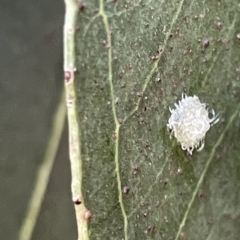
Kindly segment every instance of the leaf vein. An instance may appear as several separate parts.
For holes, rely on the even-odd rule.
[[[110,87],[111,97],[111,103],[114,121],[115,123],[115,132],[116,136],[115,145],[115,158],[114,156],[115,164],[115,168],[117,180],[118,190],[118,198],[121,210],[123,216],[124,226],[124,240],[128,240],[128,234],[127,236],[128,228],[128,221],[125,209],[123,202],[122,188],[121,183],[120,171],[119,162],[119,135],[120,125],[118,121],[117,116],[115,104],[115,100],[113,84],[112,62],[112,52],[111,35],[111,31],[109,25],[108,18],[107,14],[104,9],[104,4],[103,0],[99,0],[99,13],[102,18],[106,33],[107,37],[107,41],[109,45],[108,54],[108,78]]]
[[[166,47],[172,31],[173,27],[175,24],[181,12],[183,4],[185,0],[181,0],[181,1],[179,4],[175,14],[170,24],[170,27],[167,33],[166,32],[166,37],[162,46],[162,48],[163,49],[159,50],[158,58],[154,63],[152,68],[150,72],[146,78],[144,85],[143,83],[142,92],[144,95],[144,91],[145,92],[153,74],[157,71],[159,62],[160,62],[162,54],[163,54],[164,50]],[[141,98],[139,98],[137,102],[136,107],[131,111],[129,115],[124,118],[123,122],[125,122],[139,109],[140,101],[141,103]]]

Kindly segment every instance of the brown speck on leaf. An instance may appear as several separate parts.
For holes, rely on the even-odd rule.
[[[142,109],[143,112],[146,112],[147,111],[147,107],[145,105]]]
[[[203,44],[204,48],[208,48],[210,44],[209,40],[207,39],[206,38],[203,42]]]
[[[117,138],[116,134],[114,133],[112,136],[112,140],[115,141]]]
[[[159,56],[155,55],[157,56],[153,56],[150,58],[154,61],[158,60]]]
[[[80,196],[77,196],[73,198],[73,203],[77,205],[79,205],[83,202],[82,201]]]
[[[144,118],[143,117],[139,117],[139,122],[144,122]]]
[[[221,22],[217,22],[217,29],[220,29],[218,30],[222,29],[223,25]]]
[[[64,74],[65,82],[68,83],[69,83],[72,77],[72,75],[70,71],[65,71]]]
[[[150,225],[152,226],[148,226],[146,233],[152,233],[155,229],[155,225]]]
[[[155,207],[158,208],[161,206],[161,202],[159,201],[157,201]]]
[[[163,47],[160,46],[158,50],[159,53],[163,52]]]
[[[168,221],[168,217],[166,216],[164,216],[164,219],[166,223],[170,222]]]
[[[83,0],[77,0],[78,5],[79,9],[79,10],[83,11],[85,8],[84,3],[83,5]]]
[[[149,23],[145,23],[144,27],[145,25],[145,28],[148,28],[149,27]]]
[[[84,219],[86,220],[90,220],[91,216],[91,211],[90,210],[86,210],[84,214]]]
[[[128,70],[131,70],[132,69],[132,65],[130,64],[126,66],[127,71]]]
[[[134,166],[133,169],[133,173],[134,175],[138,173],[139,169],[139,167],[138,166]]]
[[[143,142],[143,146],[144,148],[148,148],[149,146],[149,141],[148,140]]]
[[[118,120],[119,124],[122,124],[123,123],[123,119],[119,118]]]
[[[168,179],[165,179],[163,182],[163,183],[165,187],[168,183]]]
[[[185,233],[183,232],[180,233],[180,238],[183,239],[185,238]]]
[[[102,43],[106,49],[109,49],[110,48],[110,44],[106,41],[108,40],[103,40]]]
[[[206,195],[203,190],[199,190],[198,195],[201,199],[202,198],[206,197]]]
[[[123,193],[127,195],[129,193],[130,189],[129,187],[125,186],[123,189]]]

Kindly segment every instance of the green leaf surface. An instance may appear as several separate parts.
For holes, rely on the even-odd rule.
[[[240,239],[240,157],[239,153],[240,127],[240,41],[238,35],[240,31],[240,4],[238,0],[226,1],[177,0],[119,1],[86,1],[84,10],[79,12],[77,23],[79,30],[76,35],[77,72],[76,77],[76,88],[78,96],[79,125],[81,133],[81,147],[83,167],[83,193],[86,207],[92,211],[92,218],[89,224],[90,239],[96,240],[109,239],[142,240],[148,239],[231,240]],[[183,91],[190,95],[196,95],[212,109],[221,114],[221,120],[211,128],[206,137],[204,149],[200,152],[194,151],[192,156],[183,151],[175,139],[171,139],[166,125],[170,116],[169,107],[173,107],[175,102],[180,99]]]

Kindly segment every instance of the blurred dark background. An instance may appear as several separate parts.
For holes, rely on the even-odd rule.
[[[60,99],[60,95],[63,87],[62,70],[62,31],[64,16],[64,1],[50,0],[21,0],[17,1],[9,0],[0,0],[0,34],[1,38],[0,51],[0,153],[0,239],[9,240],[18,239],[19,230],[22,224],[35,182],[37,170],[43,159],[52,126],[52,121],[55,111]],[[53,240],[76,239],[76,227],[74,211],[71,201],[70,182],[70,172],[68,156],[67,129],[66,124],[47,190],[33,234],[32,240]]]

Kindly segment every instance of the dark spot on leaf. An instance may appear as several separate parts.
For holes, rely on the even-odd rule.
[[[79,10],[83,11],[85,8],[84,3],[83,5],[83,0],[77,0]]]
[[[122,124],[123,123],[123,119],[118,119],[119,124]]]
[[[123,193],[127,195],[129,193],[130,189],[129,187],[125,186],[123,189]]]
[[[65,83],[69,83],[72,77],[72,75],[70,71],[65,71],[64,75],[65,81]]]
[[[99,11],[99,9],[97,7],[95,10],[94,8],[94,12],[96,15]]]
[[[134,166],[133,169],[133,173],[134,175],[138,173],[139,169],[139,167],[138,166]]]
[[[114,133],[112,136],[112,140],[115,141],[117,138],[116,134]]]
[[[164,219],[167,224],[169,221],[167,216],[164,216]]]
[[[79,205],[83,202],[82,201],[80,197],[81,196],[76,196],[73,200],[74,204]]]
[[[210,44],[209,40],[207,39],[206,38],[203,42],[203,44],[204,48],[208,48]]]
[[[102,41],[102,42],[105,48],[108,49],[110,48],[110,44],[105,40]]]
[[[198,195],[200,198],[205,198],[206,196],[206,195],[203,190],[199,190]]]
[[[149,146],[149,141],[147,140],[148,141],[144,141],[143,144],[144,148],[148,148]]]
[[[180,238],[183,239],[185,238],[185,233],[183,232],[180,233]]]
[[[86,210],[84,214],[84,219],[86,220],[90,220],[91,216],[91,211],[90,210]]]
[[[221,22],[217,22],[217,29],[222,29],[223,25]]]
[[[155,225],[152,225],[148,226],[146,233],[152,233],[155,229]]]
[[[163,183],[165,187],[168,183],[168,179],[165,179],[163,182]]]
[[[163,47],[159,47],[158,51],[159,53],[163,52]]]
[[[156,208],[159,208],[161,205],[160,201],[157,201],[156,206],[155,204]]]
[[[147,111],[147,107],[145,105],[142,109],[143,112],[146,112]]]
[[[140,123],[144,122],[144,118],[143,117],[139,117],[139,122],[142,122]]]
[[[157,56],[153,56],[150,58],[154,61],[158,60],[159,56],[155,55]]]
[[[130,64],[128,65],[127,65],[126,69],[129,70],[133,69],[132,68],[132,65]]]

